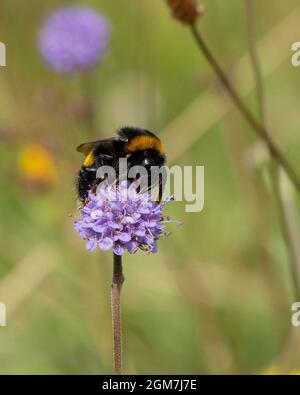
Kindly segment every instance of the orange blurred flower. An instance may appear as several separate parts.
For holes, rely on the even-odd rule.
[[[27,144],[22,147],[18,159],[18,168],[19,174],[23,182],[30,186],[35,187],[47,187],[53,185],[57,178],[57,170],[54,159],[50,152],[44,147],[40,144],[36,143],[30,143],[32,144]]]

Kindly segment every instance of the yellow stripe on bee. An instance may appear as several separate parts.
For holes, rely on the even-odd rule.
[[[88,167],[92,165],[93,165],[94,161],[94,156],[92,152],[90,152],[85,159],[84,163],[82,164],[87,167]]]
[[[137,136],[135,137],[129,142],[125,145],[125,149],[126,151],[131,153],[137,151],[137,150],[154,149],[161,153],[162,154],[164,153],[164,149],[163,145],[160,140],[154,137],[150,136],[140,135],[142,136]]]

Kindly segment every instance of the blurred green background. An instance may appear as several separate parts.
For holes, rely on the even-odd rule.
[[[112,135],[119,126],[134,125],[158,132],[165,144],[170,164],[205,166],[205,209],[198,213],[185,213],[185,202],[174,202],[167,210],[171,216],[185,223],[172,236],[159,242],[159,252],[151,257],[140,253],[124,256],[125,285],[123,289],[124,371],[129,374],[276,373],[294,372],[300,368],[300,330],[291,326],[291,305],[295,301],[289,258],[281,234],[275,202],[268,174],[268,154],[228,100],[196,46],[189,29],[173,19],[163,0],[88,0],[75,2],[94,6],[110,20],[112,33],[108,56],[89,76],[65,77],[46,68],[37,51],[37,34],[44,17],[58,6],[74,3],[61,0],[0,0],[0,40],[7,46],[7,68],[0,68],[0,211],[0,301],[7,304],[7,326],[0,329],[0,373],[43,374],[89,374],[112,373],[112,340],[110,312],[111,253],[89,253],[71,225],[77,205],[73,182],[83,159],[74,149],[82,142]],[[299,131],[300,69],[291,66],[291,44],[300,40],[300,9],[298,0],[285,1],[255,0],[254,4],[256,15],[257,42],[263,68],[268,121],[274,137],[300,174],[300,136]],[[256,114],[257,109],[247,47],[245,4],[243,0],[203,0],[208,12],[199,22],[199,27],[218,59],[224,66],[244,99]],[[296,236],[299,223],[299,199],[284,178],[284,196]],[[86,82],[91,84],[96,116],[96,134],[89,129],[89,100],[84,89]],[[27,163],[34,156],[36,165]]]

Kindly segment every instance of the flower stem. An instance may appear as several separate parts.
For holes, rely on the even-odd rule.
[[[234,87],[233,87],[226,74],[223,70],[203,39],[201,34],[194,23],[191,27],[192,34],[197,44],[201,51],[223,85],[229,95],[239,110],[240,112],[250,125],[258,136],[264,141],[269,150],[269,151],[276,162],[280,164],[297,190],[300,192],[300,179],[288,161],[281,152],[270,136],[264,126],[258,122],[247,107],[240,98]]]
[[[280,180],[280,166],[273,157],[271,150],[270,152],[272,160],[270,169],[272,185],[276,203],[278,208],[281,231],[290,259],[291,263],[292,278],[294,283],[295,295],[298,301],[300,296],[300,284],[298,276],[299,268],[299,259],[293,240],[297,238],[293,236],[293,228],[290,223],[289,218],[284,199]],[[268,134],[269,133],[267,125],[265,107],[266,109],[264,90],[261,69],[258,55],[255,44],[255,23],[254,25],[255,18],[253,6],[253,0],[246,0],[246,7],[247,27],[249,51],[254,76],[256,84],[256,94],[261,121]]]
[[[97,127],[95,107],[96,98],[95,91],[94,72],[93,70],[88,73],[82,75],[80,78],[82,94],[85,99],[88,110],[87,122],[87,126],[89,134],[93,137],[97,136],[97,131],[98,133]],[[97,102],[98,104],[98,97]]]
[[[122,338],[121,315],[121,290],[124,280],[122,265],[122,257],[115,254],[113,256],[113,274],[111,288],[111,298],[112,318],[113,340],[114,374],[121,375],[122,373]]]
[[[245,0],[246,10],[247,32],[248,45],[249,49],[250,60],[252,65],[253,73],[255,80],[256,95],[258,107],[260,118],[262,124],[266,129],[266,122],[265,99],[264,90],[261,70],[260,63],[255,43],[255,34],[254,17],[253,0]]]

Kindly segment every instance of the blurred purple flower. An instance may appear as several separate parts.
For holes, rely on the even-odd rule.
[[[109,37],[109,28],[106,19],[98,12],[92,8],[85,6],[66,6],[58,9],[48,16],[43,25],[39,34],[39,47],[41,55],[49,66],[57,72],[66,73],[73,73],[96,65],[106,53]]]
[[[102,250],[106,250],[113,249],[114,254],[121,255],[127,250],[132,254],[140,248],[149,253],[153,253],[157,252],[157,241],[160,237],[169,235],[171,233],[166,231],[162,215],[162,211],[166,203],[173,199],[172,197],[161,203],[151,202],[151,194],[147,193],[137,193],[134,183],[127,187],[127,181],[122,181],[118,186],[103,184],[98,187],[96,194],[90,193],[86,205],[80,209],[81,218],[74,223],[74,227],[82,238],[87,240],[86,247],[90,251],[95,249],[97,246]]]

